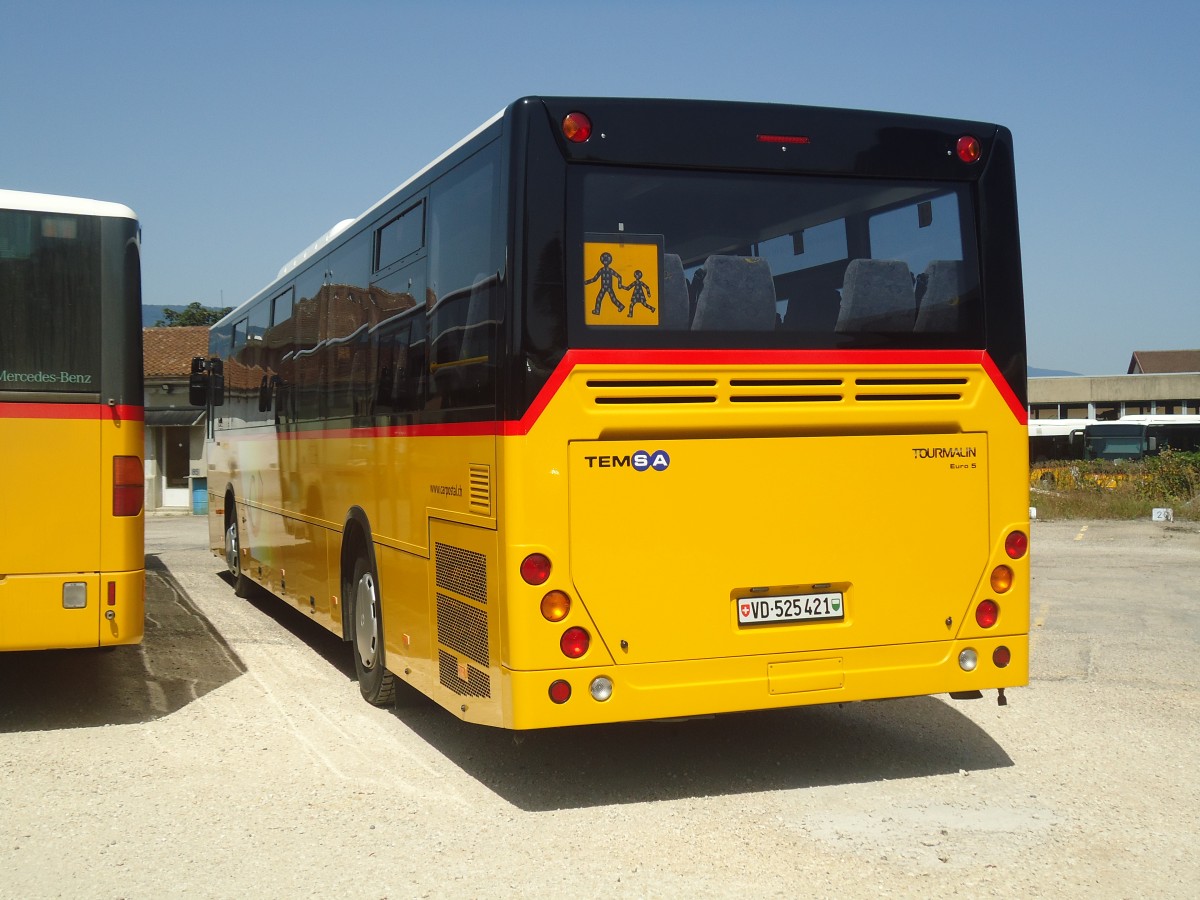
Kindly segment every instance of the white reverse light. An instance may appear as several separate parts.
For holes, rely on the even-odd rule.
[[[606,676],[599,676],[592,680],[589,688],[592,698],[599,702],[605,702],[611,698],[613,690],[613,684],[610,678]]]

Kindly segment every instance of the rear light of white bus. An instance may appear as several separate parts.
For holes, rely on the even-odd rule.
[[[120,517],[136,516],[141,512],[144,498],[143,476],[141,460],[135,456],[113,456],[113,515]]]

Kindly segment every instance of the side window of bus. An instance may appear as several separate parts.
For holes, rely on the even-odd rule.
[[[496,403],[496,365],[503,244],[497,224],[499,181],[498,147],[493,144],[460,165],[432,186],[429,207],[429,279],[432,302],[428,323],[430,384],[428,407],[434,409],[490,407]]]
[[[290,416],[298,420],[309,420],[318,418],[320,414],[321,367],[319,353],[322,278],[320,268],[315,266],[305,271],[297,280],[293,313],[293,350],[289,363],[291,379]]]
[[[249,376],[245,361],[247,350],[248,317],[235,322],[232,329],[230,352],[225,365],[226,417],[245,420],[244,403],[249,391]]]
[[[375,250],[373,271],[379,272],[416,253],[424,246],[425,228],[425,205],[423,200],[418,200],[378,229],[375,234]]]
[[[263,354],[265,361],[265,383],[260,390],[260,412],[274,412],[276,422],[287,421],[290,417],[289,399],[290,395],[292,356],[294,352],[294,321],[292,315],[294,295],[294,288],[290,287],[270,301],[270,324],[263,338]]]
[[[324,374],[324,416],[328,418],[360,417],[370,415],[372,403],[369,390],[368,331],[371,316],[369,290],[351,284],[338,282],[335,274],[335,283],[325,286],[326,310],[325,338],[323,342]]]
[[[372,328],[371,343],[375,351],[376,362],[375,413],[400,416],[420,411],[425,408],[427,358],[425,289],[422,263],[406,268],[370,285],[371,300],[380,311],[381,321]]]

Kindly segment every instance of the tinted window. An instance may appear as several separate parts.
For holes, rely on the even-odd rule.
[[[21,211],[0,211],[0,391],[90,393],[99,392],[101,288],[99,278],[100,248],[100,223],[92,217]]]
[[[376,241],[376,260],[375,271],[379,271],[413,253],[420,249],[424,242],[424,205],[419,203],[403,212],[378,230]]]
[[[633,343],[708,346],[983,346],[972,208],[967,187],[951,184],[760,174],[674,172],[592,168],[576,171],[576,249],[568,251],[568,264],[575,263],[570,314],[583,328],[574,332],[586,344]]]
[[[499,150],[494,144],[450,172],[432,186],[430,199],[429,256],[430,307],[429,316],[430,392],[439,408],[459,408],[491,405],[495,403],[496,351],[504,246],[499,220]]]

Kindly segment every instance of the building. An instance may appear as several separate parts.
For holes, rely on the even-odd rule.
[[[143,330],[145,425],[145,507],[148,512],[163,510],[190,510],[198,515],[206,512],[207,466],[205,443],[204,409],[191,406],[188,401],[188,384],[193,357],[207,356],[209,329],[205,326],[147,328]]]
[[[1137,351],[1132,354],[1128,374],[1105,376],[1065,376],[1030,378],[1028,384],[1030,450],[1033,461],[1073,458],[1082,450],[1078,437],[1088,425],[1130,419],[1140,425],[1193,424],[1200,420],[1200,350],[1181,351]]]

